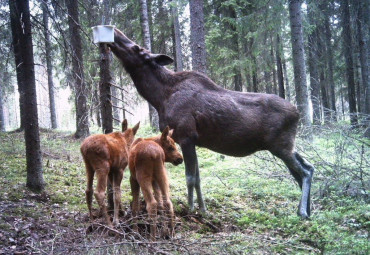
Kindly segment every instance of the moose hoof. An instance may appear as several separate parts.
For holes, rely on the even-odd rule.
[[[113,226],[115,227],[119,226],[119,220],[117,219],[118,220],[113,220]]]
[[[200,207],[200,210],[201,214],[207,214],[207,210],[206,207]]]
[[[298,215],[302,220],[307,219],[309,218],[309,214],[308,216],[307,212],[299,212],[297,213]]]

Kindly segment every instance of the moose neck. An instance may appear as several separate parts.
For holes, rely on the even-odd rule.
[[[152,106],[156,108],[157,112],[161,110],[163,103],[169,90],[168,81],[167,79],[168,75],[171,75],[171,71],[163,67],[155,67],[145,66],[141,68],[126,68],[127,72],[129,73],[140,95],[144,97]]]

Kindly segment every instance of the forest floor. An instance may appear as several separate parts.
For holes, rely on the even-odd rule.
[[[120,225],[113,231],[108,231],[99,217],[93,222],[89,221],[85,199],[86,180],[84,167],[79,150],[80,140],[73,139],[71,134],[44,130],[41,134],[43,157],[43,168],[46,187],[42,193],[33,193],[26,188],[26,164],[23,133],[0,133],[0,254],[272,254],[369,254],[370,208],[369,204],[370,166],[369,140],[342,126],[319,129],[311,142],[298,139],[297,150],[316,167],[312,189],[312,214],[310,220],[301,220],[296,214],[300,196],[300,190],[280,160],[265,151],[245,158],[235,158],[221,155],[205,149],[197,148],[201,173],[202,187],[208,212],[203,215],[197,212],[190,212],[187,206],[184,164],[175,167],[168,164],[172,199],[176,216],[175,236],[171,240],[158,238],[156,242],[149,242],[146,238],[148,225],[142,220],[140,235],[131,232],[130,192],[127,169],[122,184],[122,202],[125,213],[120,217]],[[148,127],[140,128],[138,137],[152,136]],[[93,205],[97,213],[97,204],[94,199]],[[142,201],[142,214],[145,207]]]

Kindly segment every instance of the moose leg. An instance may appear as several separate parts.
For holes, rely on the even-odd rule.
[[[133,226],[133,230],[137,233],[138,233],[138,229],[137,220],[140,204],[139,203],[140,187],[138,182],[131,176],[130,179],[131,190],[133,198],[132,205]]]
[[[153,186],[154,196],[158,204],[157,206],[158,210],[158,212],[162,212],[163,210],[163,202],[162,193],[160,188],[157,182],[158,181],[154,181],[152,184]]]
[[[92,209],[92,205],[93,189],[93,185],[94,171],[92,167],[86,163],[85,162],[86,166],[87,184],[87,187],[85,193],[88,210],[90,219],[93,220]]]
[[[157,225],[156,227],[157,221],[157,202],[154,197],[153,192],[152,181],[145,178],[138,178],[138,181],[144,197],[144,199],[146,203],[146,208],[149,216],[150,222],[150,237],[151,241],[155,241],[156,237]]]
[[[186,178],[187,185],[188,191],[188,202],[191,212],[194,208],[193,193],[195,187],[196,190],[199,207],[202,212],[205,212],[206,210],[201,191],[200,182],[200,178],[197,158],[195,146],[192,142],[187,141],[180,144],[183,154],[185,164]]]
[[[293,153],[283,154],[279,153],[278,157],[282,159],[289,169],[294,178],[296,179],[301,188],[302,192],[301,200],[298,209],[298,215],[303,218],[308,218],[310,215],[310,195],[311,183],[314,170],[314,167],[300,156],[297,152]]]
[[[117,172],[113,174],[112,183],[113,188],[114,206],[114,211],[113,224],[114,226],[118,226],[119,224],[119,211],[121,203],[121,189],[120,187],[123,176],[123,169],[118,170]]]
[[[167,235],[171,238],[173,237],[174,223],[174,216],[173,205],[170,199],[169,183],[167,174],[166,170],[163,165],[157,167],[158,171],[156,173],[156,182],[158,186],[163,197],[162,196],[164,208],[166,214],[165,219],[165,224],[163,224],[165,231],[165,235]],[[168,221],[169,230],[169,232],[167,228],[167,223]]]
[[[106,206],[105,201],[105,191],[107,186],[108,172],[108,166],[104,167],[106,168],[100,168],[96,170],[97,180],[97,185],[96,189],[94,193],[96,199],[98,203],[102,213],[109,227],[113,227],[109,215],[108,215]]]

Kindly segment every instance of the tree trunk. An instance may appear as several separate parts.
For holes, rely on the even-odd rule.
[[[315,15],[313,12],[312,7],[308,4],[308,17],[310,25],[315,27],[308,36],[308,61],[310,77],[311,98],[313,110],[313,125],[321,125],[320,114],[320,94],[319,79],[319,75],[317,67],[319,62],[318,55],[318,31],[317,27],[315,23]]]
[[[327,50],[326,59],[327,57],[328,71],[327,80],[330,93],[330,108],[332,112],[331,116],[331,120],[337,121],[336,120],[336,103],[335,88],[333,70],[334,65],[333,60],[333,53],[331,41],[331,33],[329,17],[330,18],[328,11],[327,11],[324,18],[325,34],[325,45]],[[328,6],[326,4],[326,10],[328,10]]]
[[[52,54],[50,45],[50,41],[48,23],[48,13],[47,0],[42,1],[43,21],[44,30],[45,50],[45,55],[47,67],[48,84],[49,96],[51,126],[52,130],[57,128],[57,124],[55,106],[54,89],[53,78],[52,69],[51,54]]]
[[[193,70],[196,70],[203,73],[207,73],[206,60],[206,51],[205,38],[204,23],[203,0],[189,0],[190,10],[190,20],[191,38],[192,60],[192,66]]]
[[[179,23],[178,14],[177,1],[179,0],[174,0],[172,1],[171,10],[173,22],[175,47],[175,57],[176,61],[175,64],[176,70],[174,70],[178,72],[183,70],[182,56],[181,39],[180,25]]]
[[[19,96],[20,118],[20,126],[19,131],[23,131],[25,126],[25,109],[24,105],[25,97],[25,85],[23,79],[23,66],[24,68],[23,61],[21,51],[20,38],[22,29],[21,25],[23,25],[19,21],[21,17],[19,15],[21,14],[15,9],[16,5],[15,1],[9,0],[10,18],[11,22],[12,38],[12,43],[14,52],[15,62],[17,81]]]
[[[267,94],[271,94],[272,93],[271,82],[270,78],[271,76],[270,72],[269,72],[265,70],[263,73],[264,73],[265,87],[265,91]]]
[[[111,85],[113,81],[111,72],[110,67],[112,55],[108,47],[105,43],[99,43],[100,61],[99,60],[100,71],[99,75],[100,77],[99,89],[100,99],[100,106],[102,125],[103,133],[106,134],[113,132],[113,115],[111,91]],[[104,0],[102,3],[102,25],[110,24],[110,15],[109,0]]]
[[[290,86],[289,79],[287,74],[287,70],[285,58],[284,57],[282,62],[284,77],[285,77],[286,91],[287,100],[290,102],[291,102],[291,97]]]
[[[230,5],[226,5],[222,7],[222,11],[225,16],[226,17],[234,21],[235,22],[231,22],[229,21],[225,22],[225,26],[226,30],[230,31],[230,35],[231,35],[228,42],[231,53],[234,57],[233,61],[238,61],[240,56],[239,49],[239,44],[238,33],[237,28],[235,24],[237,20],[237,14],[233,7]],[[235,91],[242,91],[242,84],[241,71],[239,65],[235,65],[233,68],[233,72],[234,88]]]
[[[116,126],[121,124],[119,107],[120,103],[120,98],[121,94],[118,88],[117,88],[113,86],[111,88],[112,100],[112,104],[118,107],[113,107],[113,121]]]
[[[24,0],[9,0],[10,11],[15,13],[15,17],[21,17],[17,19],[14,28],[23,28],[19,34],[19,38],[20,53],[22,57],[22,75],[23,77],[25,98],[28,98],[24,102],[24,106],[25,114],[24,118],[25,130],[26,154],[27,164],[27,187],[35,191],[42,191],[45,185],[43,177],[42,161],[40,144],[38,118],[37,107],[36,90],[34,66],[33,51],[31,27],[30,17],[29,2]],[[13,31],[13,33],[18,33],[19,32]]]
[[[366,137],[370,137],[370,85],[369,78],[368,55],[368,43],[366,39],[366,34],[363,28],[366,24],[364,12],[364,8],[366,10],[366,6],[362,0],[356,0],[357,10],[358,10],[357,15],[357,20],[356,20],[358,35],[358,41],[360,53],[361,74],[362,82],[362,89],[365,93],[364,98],[365,96],[365,100],[364,108],[363,112],[367,115],[364,123],[367,128]],[[365,13],[369,13],[367,12],[365,11]]]
[[[310,129],[311,125],[309,109],[308,98],[308,93],[306,79],[306,68],[304,56],[303,33],[302,29],[301,4],[300,0],[289,0],[289,12],[290,16],[291,36],[291,40],[293,53],[293,57],[294,75],[296,95],[297,107],[300,113],[301,117],[301,121],[304,127],[308,128],[308,136],[311,137],[311,131]]]
[[[252,78],[253,88],[253,92],[257,93],[258,92],[258,88],[257,71],[257,60],[255,56],[253,54],[252,57]]]
[[[79,28],[80,29],[78,6],[78,1],[70,0],[66,0],[66,4],[68,13],[68,20],[71,46],[73,78],[75,85],[75,93],[76,115],[76,129],[75,138],[87,137],[89,134],[89,126],[86,89],[84,75],[84,70],[81,39]]]
[[[273,44],[273,40],[271,36],[271,41],[270,56],[271,60],[272,74],[273,88],[273,92],[276,96],[278,93],[276,77],[276,71],[274,63],[274,57]]]
[[[100,66],[100,81],[99,86],[100,102],[100,106],[102,125],[103,133],[106,134],[113,132],[113,118],[112,109],[111,92],[111,88],[112,78],[110,68],[111,56],[110,51],[107,45],[103,43],[99,44],[100,58],[99,64]]]
[[[121,90],[122,107],[122,113],[123,119],[126,119],[125,104],[125,97],[124,92],[125,91]],[[120,85],[123,89],[123,81],[122,72],[119,73],[120,83]]]
[[[280,40],[280,36],[278,33],[276,36],[276,60],[277,72],[278,82],[279,96],[285,99],[284,79],[283,72],[283,68],[282,64],[281,55],[280,51],[282,47],[281,44]]]
[[[143,38],[143,42],[144,48],[145,48],[150,51],[152,50],[151,44],[151,40],[149,26],[148,14],[147,1],[145,0],[140,0],[141,16],[140,14],[141,21],[141,25]],[[148,102],[149,107],[149,111],[150,123],[152,128],[157,131],[159,130],[159,119],[158,114],[155,108],[149,103]]]
[[[5,130],[4,114],[3,99],[3,85],[0,85],[0,132],[4,132]],[[4,74],[0,74],[0,77],[1,81],[4,82],[4,78],[6,77],[1,77]]]
[[[351,125],[356,127],[358,123],[357,119],[356,100],[355,87],[354,74],[352,54],[352,46],[353,48],[351,34],[352,34],[350,24],[350,15],[348,3],[348,0],[341,0],[342,18],[343,35],[342,36],[344,40],[343,42],[345,59],[348,93],[350,117]]]
[[[327,89],[327,83],[325,75],[325,73],[327,69],[326,57],[327,55],[325,46],[323,38],[324,36],[324,28],[321,24],[317,24],[317,50],[319,62],[315,65],[318,65],[319,71],[320,81],[319,79],[321,94],[321,98],[323,109],[323,119],[324,123],[326,123],[331,120],[330,119],[330,109],[328,96]]]
[[[252,87],[253,88],[252,80],[251,79],[250,71],[248,68],[246,71],[247,90],[248,92],[252,92],[253,91]]]
[[[100,101],[99,103],[100,99],[99,94],[97,89],[95,89],[94,92],[93,101],[92,99],[93,104],[96,108],[95,110],[95,114],[97,122],[97,126],[100,127],[102,127],[101,121],[100,106]]]

